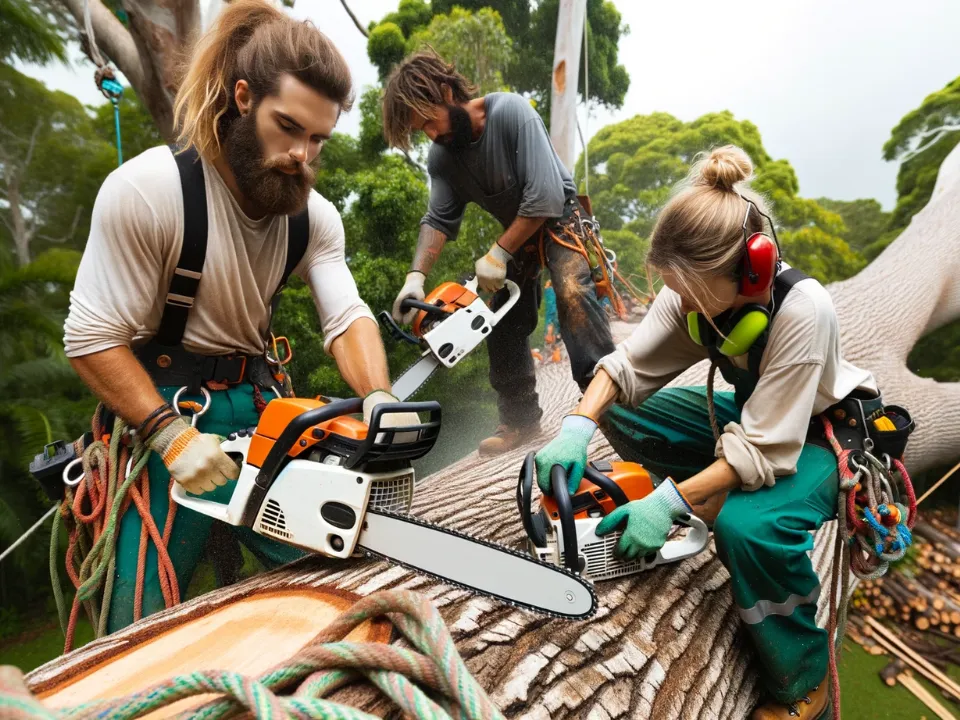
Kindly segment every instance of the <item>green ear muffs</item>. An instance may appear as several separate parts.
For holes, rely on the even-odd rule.
[[[703,315],[693,312],[687,314],[687,325],[689,336],[700,346],[715,345],[721,354],[730,357],[746,354],[750,348],[763,334],[769,326],[769,312],[766,307],[758,304],[746,304],[731,314],[723,313],[713,320],[722,334],[718,334]]]

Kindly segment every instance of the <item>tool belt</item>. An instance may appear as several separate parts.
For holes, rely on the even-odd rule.
[[[834,434],[844,450],[857,450],[869,452],[877,458],[886,455],[894,459],[902,459],[908,438],[915,428],[915,423],[906,409],[895,405],[884,405],[882,395],[875,395],[856,389],[844,399],[825,410],[823,414],[831,421]],[[806,441],[833,451],[826,437],[823,423],[819,415],[811,418]]]
[[[169,386],[186,387],[190,394],[199,394],[201,386],[228,386],[249,382],[264,391],[269,390],[286,397],[292,395],[288,376],[279,363],[272,363],[263,355],[232,354],[211,356],[188,352],[182,345],[165,346],[153,339],[133,351],[157,386]]]

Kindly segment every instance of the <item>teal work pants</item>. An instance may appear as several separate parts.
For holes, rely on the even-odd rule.
[[[811,532],[836,515],[838,484],[836,458],[826,449],[809,444],[802,450],[795,475],[778,477],[775,485],[750,492],[731,490],[714,525],[714,536],[719,558],[730,572],[733,596],[746,629],[755,646],[765,688],[780,703],[795,702],[824,680],[828,666],[828,633],[816,624],[816,603],[822,589],[808,553],[814,548]],[[602,419],[601,429],[623,460],[642,463],[651,473],[680,482],[713,463],[715,442],[710,427],[705,387],[664,388],[635,409],[614,405]],[[716,392],[715,403],[718,425],[740,420],[732,393]]]
[[[120,519],[116,556],[116,570],[107,631],[112,633],[133,623],[141,527],[141,518],[135,506],[131,504]],[[213,519],[178,505],[168,549],[175,570],[182,601],[195,570],[203,555]],[[256,426],[259,418],[254,405],[252,384],[242,384],[223,391],[212,391],[210,408],[197,420],[198,431],[224,436],[237,430]],[[246,527],[230,527],[239,539],[268,569],[305,556],[303,551],[267,538]],[[151,515],[162,533],[170,501],[169,490],[170,476],[158,455],[152,452],[147,467],[149,475]],[[165,608],[158,577],[158,561],[156,548],[151,540],[148,544],[146,560],[142,612],[143,618]],[[227,504],[231,498],[235,482],[230,482],[214,491],[203,494],[204,498]],[[177,387],[160,387],[160,394],[168,401],[172,400]],[[204,397],[182,395],[180,400],[195,400],[203,405]]]

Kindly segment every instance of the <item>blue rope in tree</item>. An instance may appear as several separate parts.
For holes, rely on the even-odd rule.
[[[105,75],[98,84],[100,91],[112,102],[114,109],[115,127],[118,161],[118,166],[123,163],[120,123],[119,105],[123,92],[123,87],[115,78]]]

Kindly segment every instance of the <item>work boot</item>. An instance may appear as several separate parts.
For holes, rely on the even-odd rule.
[[[751,716],[751,720],[818,720],[827,708],[829,697],[829,686],[826,676],[822,682],[810,691],[808,695],[793,703],[784,704],[772,701],[756,708]]]
[[[481,457],[498,455],[517,448],[530,440],[540,432],[540,424],[538,422],[531,425],[519,427],[512,427],[502,423],[497,427],[493,435],[483,440],[479,446],[479,453]]]

